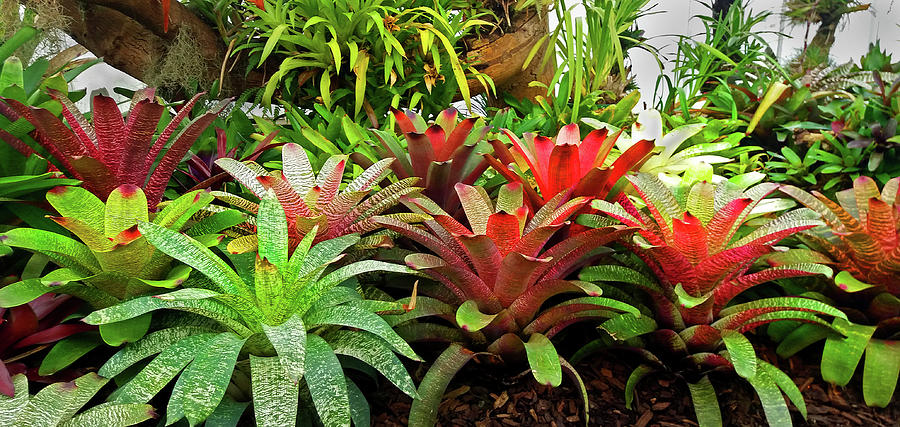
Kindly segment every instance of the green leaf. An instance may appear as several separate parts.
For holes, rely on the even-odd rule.
[[[339,325],[364,330],[370,332],[384,340],[396,351],[413,360],[422,361],[409,346],[382,318],[375,314],[356,307],[342,305],[340,306],[328,307],[307,313],[304,320],[309,329],[326,325]]]
[[[139,229],[149,242],[162,252],[185,263],[205,275],[218,285],[222,292],[238,295],[248,298],[252,298],[247,285],[222,259],[217,256],[208,248],[199,242],[185,235],[148,222],[140,222]]]
[[[0,235],[0,242],[8,246],[21,248],[45,254],[58,264],[62,266],[77,269],[85,273],[97,273],[102,270],[94,255],[87,246],[75,240],[50,231],[24,228],[16,228]]]
[[[278,268],[267,260],[257,255],[255,262],[255,272],[254,277],[256,298],[257,304],[269,319],[274,319],[279,312],[283,309],[284,301],[284,282],[282,277]]]
[[[391,349],[379,338],[373,334],[364,331],[338,330],[325,337],[328,342],[337,354],[353,357],[373,367],[406,394],[413,398],[417,396],[415,386],[401,361],[396,357]]]
[[[756,356],[753,346],[747,338],[741,333],[731,330],[726,330],[721,333],[722,339],[729,353],[731,361],[737,374],[744,378],[751,378],[755,376],[757,371]]]
[[[280,357],[258,357],[250,354],[252,393],[255,417],[257,426],[264,427],[270,427],[292,426],[296,424],[299,390],[299,383],[285,375],[286,368],[279,361]]]
[[[225,427],[238,426],[241,418],[246,409],[251,402],[237,402],[227,395],[222,400],[213,413],[207,419],[204,425],[207,427]]]
[[[646,376],[655,370],[647,364],[641,364],[632,371],[627,380],[625,387],[625,391],[626,409],[632,409],[633,400],[636,394],[635,391],[636,385]]]
[[[871,339],[866,347],[863,377],[863,393],[866,404],[870,406],[887,407],[890,403],[900,375],[900,341],[894,340]]]
[[[155,418],[156,414],[153,407],[148,404],[137,404],[131,403],[125,404],[107,403],[103,403],[89,409],[66,422],[60,424],[60,427],[118,427],[135,425],[147,420]]]
[[[28,389],[28,381],[24,374],[17,374],[12,377],[12,383],[14,387],[14,397],[8,397],[0,392],[0,425],[5,426],[13,426],[18,416],[26,406],[30,397]]]
[[[288,24],[280,24],[273,29],[272,34],[268,37],[263,49],[260,59],[259,64],[256,66],[259,67],[263,64],[277,44],[283,32],[288,28]]]
[[[683,307],[688,309],[693,308],[703,303],[707,300],[712,296],[712,291],[706,295],[696,297],[689,294],[685,291],[680,282],[675,286],[674,292],[678,299],[678,303]]]
[[[845,337],[834,335],[828,337],[826,341],[822,356],[821,367],[822,378],[827,382],[841,386],[845,386],[851,379],[871,337],[876,330],[875,326],[860,325],[852,323],[843,319],[835,319],[832,324],[836,330],[845,335]]]
[[[653,318],[648,316],[638,315],[631,313],[624,313],[604,321],[599,327],[604,330],[614,339],[618,341],[623,341],[655,331],[657,328],[657,324]]]
[[[305,359],[306,329],[302,320],[298,315],[294,315],[282,324],[275,326],[270,326],[263,323],[262,328],[266,336],[275,349],[280,359],[280,365],[284,367],[284,372],[291,381],[297,384],[304,374]]]
[[[87,190],[81,187],[71,186],[73,187],[60,187],[48,192],[46,196],[48,202],[59,212],[62,217],[66,217],[78,219],[86,224],[91,228],[99,232],[103,232],[105,228],[105,221],[104,216],[106,208],[105,204],[96,196]]]
[[[144,222],[148,221],[148,209],[146,196],[140,188],[133,186],[122,185],[111,192],[107,200],[104,217],[104,233],[106,237],[113,238],[123,231],[135,225],[140,221]]]
[[[119,346],[127,342],[135,342],[144,336],[149,329],[151,320],[151,313],[146,313],[139,316],[118,322],[103,324],[99,327],[101,336],[106,343],[111,346]]]
[[[852,293],[861,291],[876,286],[862,282],[853,277],[848,271],[840,271],[834,278],[835,284],[842,290],[846,292]]]
[[[707,376],[703,376],[697,383],[688,383],[688,387],[690,392],[693,403],[696,416],[701,427],[722,427],[722,420],[716,393],[712,385]]]
[[[556,387],[560,385],[562,380],[562,373],[561,366],[557,352],[551,341],[544,334],[534,333],[524,345],[528,361],[536,381],[541,384]]]
[[[781,391],[767,369],[759,369],[754,376],[747,379],[756,391],[763,406],[764,411],[769,426],[792,426],[791,416]]]
[[[787,395],[791,401],[797,408],[805,419],[807,416],[807,408],[801,392],[797,386],[788,375],[773,365],[772,365],[760,359],[757,361],[758,369],[765,370],[767,374],[771,377],[785,395]]]
[[[776,352],[780,357],[787,358],[792,356],[799,351],[820,340],[824,339],[829,336],[829,330],[817,324],[801,324],[794,330],[789,333],[778,345]]]
[[[469,300],[461,304],[456,313],[456,323],[464,330],[470,332],[477,332],[491,323],[497,315],[490,315],[482,313],[478,308],[477,302],[473,300]]]
[[[214,333],[202,333],[184,338],[166,348],[130,380],[119,388],[110,398],[120,403],[146,403],[164,388],[186,366],[192,361],[199,349],[203,349],[217,335]]]
[[[56,343],[47,354],[43,360],[37,373],[43,376],[55,374],[70,365],[95,348],[99,346],[101,342],[96,332],[86,332],[73,335],[62,340]]]
[[[306,361],[305,360],[306,382],[313,402],[323,424],[327,426],[349,426],[351,420],[347,387],[345,377],[340,362],[332,349],[325,340],[317,335],[308,335]]]
[[[48,427],[55,426],[71,417],[84,405],[107,383],[108,379],[102,378],[92,372],[67,383],[54,383],[44,388],[31,398],[26,407],[17,420],[17,425],[33,427]]]
[[[0,307],[8,308],[18,306],[30,302],[52,290],[51,288],[43,284],[39,277],[34,279],[28,279],[10,284],[0,288]]]
[[[192,270],[189,266],[180,264],[171,268],[168,273],[166,279],[158,280],[138,279],[142,282],[150,286],[171,289],[181,285],[186,280],[187,280]]]
[[[287,221],[284,210],[273,191],[269,190],[260,203],[257,219],[257,232],[260,257],[275,265],[278,270],[282,272],[287,271],[288,261],[288,236]]]
[[[452,343],[441,354],[427,371],[418,388],[418,397],[413,400],[410,410],[408,424],[412,426],[433,426],[437,424],[438,408],[449,383],[460,369],[474,357],[474,353],[457,343]]]
[[[348,398],[349,396],[351,420],[355,426],[368,426],[372,425],[371,421],[369,405],[363,393],[351,379],[347,378]]]
[[[139,341],[129,344],[108,359],[97,373],[105,378],[112,378],[118,375],[129,367],[151,355],[159,353],[183,339],[193,335],[208,332],[208,329],[192,326],[179,326],[155,331],[147,335]]]
[[[192,425],[197,425],[208,417],[216,408],[224,395],[231,378],[238,355],[246,340],[231,332],[224,332],[211,339],[206,347],[201,350],[193,361],[184,371],[180,379],[173,390],[171,399],[178,400],[185,416]]]

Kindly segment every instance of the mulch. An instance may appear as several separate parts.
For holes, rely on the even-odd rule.
[[[470,362],[451,383],[439,410],[439,426],[499,427],[504,426],[576,426],[585,424],[582,400],[573,383],[565,375],[562,386],[553,388],[537,384],[530,375],[497,376],[496,370]],[[576,366],[587,387],[590,407],[589,425],[655,427],[697,426],[687,386],[672,374],[649,375],[637,387],[638,393],[631,411],[625,407],[624,394],[625,382],[634,366],[612,354],[603,354]],[[763,348],[757,351],[764,359],[773,362],[791,376],[800,388],[807,404],[808,416],[806,420],[789,404],[796,425],[835,426],[900,426],[900,400],[896,396],[888,408],[871,408],[864,405],[858,375],[845,389],[829,385],[820,379],[816,356],[807,352],[787,360],[774,359],[770,350]],[[711,375],[711,379],[716,389],[725,425],[744,426],[767,426],[761,404],[749,384],[733,375]],[[373,424],[377,426],[406,426],[411,399],[388,384],[382,384],[371,398]],[[417,369],[417,380],[421,379],[422,369]]]

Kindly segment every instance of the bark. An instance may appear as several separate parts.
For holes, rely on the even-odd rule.
[[[66,31],[73,39],[112,66],[142,81],[147,77],[147,73],[164,55],[177,36],[179,31],[189,30],[196,43],[196,47],[204,61],[206,68],[201,80],[211,82],[219,78],[222,65],[225,58],[226,47],[215,30],[177,1],[171,3],[169,32],[163,32],[161,5],[158,0],[58,0],[70,20]],[[239,94],[248,88],[263,85],[264,81],[262,73],[252,73],[246,78],[243,74],[243,66],[233,67],[236,72],[226,73],[222,94],[226,96]]]
[[[538,95],[546,95],[546,89],[538,87],[529,87],[530,82],[538,80],[548,85],[555,71],[552,59],[541,73],[539,69],[540,60],[543,56],[548,44],[544,45],[526,69],[522,71],[522,66],[532,48],[539,39],[549,33],[549,21],[545,11],[541,17],[531,9],[526,13],[517,14],[513,18],[512,26],[504,34],[493,34],[471,42],[469,58],[479,62],[476,68],[492,78],[499,96],[506,92],[517,99],[533,99]],[[470,81],[470,89],[473,94],[484,92],[480,83]],[[496,106],[497,100],[491,98],[491,104]]]

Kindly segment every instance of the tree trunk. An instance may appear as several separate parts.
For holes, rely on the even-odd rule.
[[[551,58],[543,72],[539,72],[541,59],[549,44],[545,43],[528,66],[523,71],[522,67],[530,51],[540,38],[549,34],[548,14],[544,11],[542,16],[530,8],[526,13],[520,13],[513,16],[512,26],[504,33],[488,35],[470,42],[469,59],[479,61],[475,67],[492,78],[499,98],[506,92],[516,99],[533,99],[538,95],[546,95],[546,89],[528,86],[533,81],[539,81],[549,85],[555,71],[555,58]],[[470,89],[473,94],[485,92],[480,82],[470,81]],[[489,99],[491,105],[503,104],[499,99]]]
[[[171,5],[169,32],[164,32],[163,27],[161,6],[158,0],[58,0],[69,19],[69,25],[65,30],[73,39],[112,66],[139,80],[146,81],[149,72],[165,54],[181,30],[188,30],[194,40],[195,46],[205,65],[204,75],[198,76],[200,80],[210,82],[219,79],[222,65],[225,58],[226,47],[217,32],[179,2],[173,1]],[[226,73],[221,92],[224,96],[239,94],[248,88],[261,86],[265,82],[262,73],[254,72],[245,78],[242,66],[236,66],[233,73]]]

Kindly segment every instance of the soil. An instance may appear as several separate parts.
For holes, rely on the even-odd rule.
[[[585,424],[582,400],[574,385],[565,376],[561,387],[551,388],[537,384],[530,375],[521,375],[518,379],[498,378],[482,366],[470,363],[451,383],[439,410],[439,426],[468,426],[483,427],[506,426],[576,426]],[[588,390],[590,409],[589,425],[606,426],[668,427],[697,425],[688,390],[684,382],[671,374],[650,375],[638,384],[633,410],[625,408],[624,387],[633,365],[613,354],[604,354],[576,366]],[[838,426],[900,426],[900,400],[896,396],[888,408],[869,408],[863,401],[858,375],[846,388],[831,386],[820,379],[817,358],[811,351],[786,360],[775,359],[768,349],[757,350],[761,357],[785,371],[799,385],[806,402],[809,417],[805,420],[790,403],[795,425]],[[736,426],[767,426],[761,404],[749,384],[732,374],[723,374],[710,377],[718,394],[724,424]],[[383,384],[375,394],[370,396],[373,424],[377,426],[406,426],[411,399],[396,389]]]

